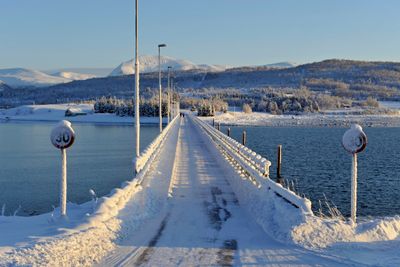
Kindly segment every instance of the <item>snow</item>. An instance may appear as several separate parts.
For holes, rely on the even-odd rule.
[[[400,257],[398,253],[400,246],[399,236],[400,232],[400,217],[396,216],[391,218],[373,219],[359,223],[354,228],[350,222],[346,222],[336,219],[324,219],[316,217],[308,217],[304,223],[294,228],[292,234],[294,241],[298,244],[322,254],[331,255],[363,264],[371,266],[400,266]]]
[[[313,214],[311,207],[311,200],[298,196],[293,192],[274,182],[267,178],[269,175],[269,167],[271,166],[271,162],[264,158],[260,155],[239,143],[235,140],[225,135],[208,124],[203,122],[195,117],[195,121],[199,123],[202,127],[223,150],[238,163],[239,163],[244,170],[252,176],[252,183],[261,188],[266,189],[266,192],[270,190],[293,205],[301,209],[305,214]]]
[[[72,81],[63,77],[58,77],[52,76],[40,71],[21,68],[15,68],[13,69],[0,69],[0,81],[2,81],[8,85],[12,87],[44,87],[57,84],[64,83]]]
[[[51,76],[55,76],[71,80],[84,80],[88,79],[95,78],[98,76],[90,74],[85,74],[73,72],[62,71],[60,72],[55,73]]]
[[[0,88],[2,82],[3,82],[10,86],[15,88],[22,87],[44,87],[63,83],[67,83],[76,80],[84,80],[97,77],[95,75],[89,74],[78,73],[69,71],[62,71],[50,74],[36,70],[20,68],[16,68],[12,69],[0,69]]]
[[[383,107],[392,109],[397,110],[399,110],[400,108],[400,101],[379,101],[379,105]]]
[[[75,133],[70,122],[66,120],[62,120],[53,128],[50,135],[50,139],[53,145],[57,148],[62,149],[67,148],[72,145],[75,139]],[[63,152],[63,156],[64,158],[64,154]]]
[[[288,199],[289,191],[283,188],[279,191],[268,183],[268,178],[257,177],[254,173],[250,176],[243,170],[244,161],[238,165],[239,151],[236,159],[211,138],[202,127],[186,115],[183,120],[178,119],[158,148],[144,176],[139,179],[124,183],[121,188],[115,189],[108,196],[80,205],[68,204],[68,220],[58,220],[58,208],[51,214],[29,217],[0,217],[0,266],[28,265],[41,266],[92,266],[95,262],[102,266],[142,265],[147,266],[239,265],[320,266],[400,266],[399,248],[400,216],[389,218],[376,218],[360,222],[355,226],[338,218],[320,218],[303,209],[295,207],[275,193],[279,192]],[[224,143],[228,144],[230,139],[223,139]]]
[[[171,176],[171,182],[167,184],[163,176],[159,175],[158,189],[165,187],[158,192],[169,192],[168,198],[163,194],[161,199],[164,204],[157,216],[153,216],[146,224],[142,224],[136,231],[118,241],[116,249],[102,260],[99,266],[174,266],[179,265],[183,266],[250,265],[267,265],[273,262],[279,265],[323,264],[325,266],[340,266],[333,260],[324,258],[291,245],[282,244],[267,236],[262,228],[249,217],[240,200],[236,198],[231,182],[234,178],[240,183],[244,183],[237,175],[231,176],[232,172],[227,171],[222,163],[220,154],[206,136],[193,123],[190,119],[183,119],[181,126],[175,155],[174,166]],[[286,208],[295,209],[285,202],[278,200]]]
[[[364,127],[400,127],[400,113],[397,115],[359,115],[337,114],[327,114],[317,113],[298,115],[274,115],[267,113],[255,112],[248,114],[241,112],[229,112],[217,114],[215,117],[207,117],[202,119],[211,123],[212,119],[214,119],[215,123],[219,123],[222,125],[236,125],[259,126],[282,127],[348,127],[356,123],[361,125]]]
[[[177,59],[171,57],[165,56],[161,56],[161,67],[162,71],[167,71],[168,66],[172,66],[172,71],[177,70],[184,70],[199,69],[209,71],[224,71],[226,68],[226,66],[216,65],[207,65],[203,64],[201,65],[197,65],[187,60]],[[144,56],[139,56],[140,68],[140,73],[153,72],[158,72],[158,56]],[[117,76],[134,74],[134,61],[133,59],[122,63],[110,73],[110,76]]]
[[[141,172],[142,177],[145,174],[147,167],[146,165],[149,165],[152,161],[153,156],[154,158],[155,153],[160,146],[163,142],[169,132],[170,127],[172,127],[177,119],[179,119],[177,115],[163,130],[156,138],[140,155],[136,160],[134,163],[136,172]],[[140,179],[142,178],[137,178]]]
[[[278,63],[267,64],[263,66],[274,68],[290,68],[298,66],[298,64],[293,62],[276,62]]]
[[[342,139],[342,143],[344,148],[350,153],[357,153],[362,151],[365,147],[367,143],[367,139],[366,135],[363,131],[361,126],[357,124],[353,124],[350,129],[345,132]]]
[[[44,72],[50,75],[57,73],[65,72],[66,73],[74,73],[78,74],[89,75],[97,77],[105,77],[114,69],[112,68],[96,68],[98,67],[90,68],[91,67],[87,68],[82,67],[80,68],[61,68],[57,69],[45,70]]]
[[[113,114],[94,113],[93,104],[71,104],[60,104],[38,105],[27,105],[4,110],[0,110],[0,121],[37,121],[56,122],[68,118],[69,121],[76,123],[88,123],[127,124],[131,125],[134,124],[134,117],[120,117]],[[140,119],[143,124],[150,123],[158,123],[159,117],[141,117]],[[87,113],[84,115],[65,117],[65,112],[68,108],[76,112]],[[166,122],[166,118],[162,119]]]

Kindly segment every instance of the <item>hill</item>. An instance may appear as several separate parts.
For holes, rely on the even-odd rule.
[[[46,73],[35,70],[20,68],[15,68],[11,69],[0,69],[0,81],[2,81],[10,86],[15,87],[44,87],[56,84],[69,82],[72,80],[61,77],[57,77],[46,74]]]
[[[11,87],[10,87],[6,84],[4,82],[0,81],[0,92],[1,92],[5,90],[11,90]]]
[[[342,60],[337,59],[301,65],[291,68],[272,68],[267,66],[234,68],[219,72],[212,72],[198,69],[190,70],[174,71],[175,83],[180,91],[194,91],[204,89],[215,90],[232,88],[245,92],[255,88],[295,88],[306,87],[313,91],[323,92],[328,94],[358,99],[364,99],[370,96],[383,100],[383,99],[400,100],[400,63],[388,62],[370,62]],[[61,84],[38,90],[27,89],[23,90],[6,90],[0,94],[3,105],[12,99],[20,101],[26,105],[34,101],[38,103],[54,103],[85,99],[93,99],[103,96],[115,96],[123,98],[133,98],[134,75],[125,75],[100,78]],[[158,72],[141,73],[140,85],[142,97],[150,97],[156,94],[156,90],[158,86]],[[166,87],[166,75],[164,71],[163,76],[163,86]]]
[[[75,80],[84,80],[98,77],[96,75],[88,74],[84,74],[75,72],[61,71],[62,72],[57,72],[52,75],[53,76],[64,78],[72,81]]]

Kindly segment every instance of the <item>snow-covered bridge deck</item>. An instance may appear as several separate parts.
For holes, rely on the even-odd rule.
[[[166,145],[144,180],[144,185],[158,192],[153,191],[165,205],[157,212],[155,216],[139,226],[127,236],[117,242],[117,247],[102,260],[100,266],[220,266],[243,265],[274,266],[312,266],[320,264],[326,266],[337,266],[336,262],[323,258],[294,246],[281,244],[267,235],[260,225],[255,222],[244,208],[230,184],[233,172],[228,170],[218,152],[204,132],[189,116],[176,123],[180,127],[171,131],[177,131],[178,137],[176,141],[173,133]],[[126,211],[122,212],[121,219],[131,216],[128,202]],[[175,156],[173,152],[175,141],[177,142]],[[168,168],[172,158],[174,163],[172,168]]]

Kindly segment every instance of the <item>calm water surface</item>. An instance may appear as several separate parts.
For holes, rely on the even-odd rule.
[[[17,209],[21,205],[20,215],[29,215],[47,212],[52,210],[52,205],[58,206],[59,182],[61,159],[60,151],[53,147],[50,142],[49,135],[55,123],[0,123],[0,210],[2,205],[6,203],[6,216]],[[68,151],[68,201],[76,203],[82,203],[90,200],[89,190],[92,189],[100,196],[108,194],[112,188],[119,187],[123,181],[132,179],[133,175],[132,158],[133,160],[135,134],[133,126],[98,125],[90,124],[73,124],[77,137],[75,143]],[[146,146],[158,135],[158,126],[141,126],[141,149]]]
[[[350,211],[351,156],[341,147],[341,138],[347,129],[341,128],[282,128],[260,127],[231,127],[232,137],[241,142],[241,135],[243,130],[247,130],[248,147],[269,159],[272,163],[271,170],[271,178],[276,179],[276,168],[277,144],[283,144],[283,152],[282,173],[284,178],[295,182],[298,192],[303,193],[312,200],[314,209],[319,209],[318,199],[324,201],[325,197],[336,205],[345,216],[349,216]],[[365,151],[359,154],[358,168],[358,214],[364,216],[383,216],[400,215],[400,128],[364,128],[368,138],[368,145]],[[226,132],[226,126],[220,130]]]

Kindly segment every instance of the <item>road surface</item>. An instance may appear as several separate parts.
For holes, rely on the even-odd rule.
[[[293,245],[282,244],[271,238],[256,224],[241,206],[229,184],[227,175],[219,165],[215,155],[208,150],[206,136],[201,132],[190,118],[187,117],[181,120],[175,155],[165,155],[171,150],[165,149],[159,157],[163,158],[168,157],[169,162],[175,158],[175,163],[170,173],[170,181],[160,180],[158,186],[160,191],[164,185],[166,206],[129,236],[119,240],[116,249],[104,258],[99,266],[239,266],[243,265],[260,266],[347,266],[342,262],[322,257]],[[149,175],[158,175],[155,168]]]

